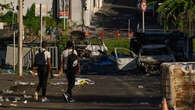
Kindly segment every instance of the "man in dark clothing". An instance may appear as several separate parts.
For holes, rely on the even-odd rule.
[[[62,52],[61,59],[61,64],[60,66],[59,73],[58,73],[61,78],[62,74],[63,68],[64,70],[65,71],[68,82],[68,87],[66,93],[63,94],[65,99],[66,99],[67,102],[74,102],[73,98],[72,97],[72,90],[75,84],[75,74],[79,73],[80,71],[80,66],[78,62],[77,61],[78,65],[78,70],[74,71],[70,70],[70,67],[69,69],[67,65],[68,63],[68,56],[73,53],[73,54],[77,55],[77,54],[76,50],[73,49],[73,45],[72,41],[68,41],[66,47],[66,49]]]
[[[47,83],[48,77],[49,72],[50,74],[51,69],[51,65],[50,60],[51,56],[50,52],[46,50],[47,44],[47,42],[43,41],[42,44],[42,48],[40,49],[39,50],[36,54],[36,55],[40,54],[38,55],[40,56],[35,56],[35,63],[32,69],[35,70],[35,67],[37,67],[38,76],[39,80],[39,83],[34,94],[34,99],[37,100],[38,100],[38,94],[41,88],[42,88],[42,102],[46,102],[49,101],[46,96]],[[32,72],[32,75],[35,76],[35,74],[36,73]],[[39,58],[36,59],[36,57],[39,57]],[[43,57],[42,60],[40,57]],[[40,55],[42,53],[43,56]],[[37,60],[38,59],[38,62]]]

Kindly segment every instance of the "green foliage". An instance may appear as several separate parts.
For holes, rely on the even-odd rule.
[[[40,29],[40,17],[36,17],[35,14],[35,4],[33,4],[30,9],[27,10],[27,13],[25,17],[24,18],[24,24],[26,27],[27,28],[33,33],[36,34],[38,34],[38,32]]]
[[[0,21],[3,22],[7,22],[9,26],[10,25],[12,24],[13,16],[13,12],[9,11],[5,14],[6,15],[0,16]],[[14,14],[14,21],[18,20],[17,19],[16,15],[17,16],[18,15]]]
[[[113,40],[104,40],[105,45],[108,47],[108,54],[110,54],[113,50],[114,52],[114,48],[117,47],[121,47],[129,49],[130,47],[130,40],[124,39],[115,39]]]
[[[191,24],[193,22],[195,22],[195,4],[193,0],[165,0],[158,9],[159,14],[160,12],[160,17],[163,19],[166,26],[165,27],[176,29],[181,30],[179,31],[185,32],[189,30],[189,24]],[[191,23],[189,23],[190,21]],[[192,20],[189,20],[190,19]]]
[[[69,34],[65,34],[64,36],[61,36],[59,42],[57,44],[60,50],[61,51],[65,49],[66,43],[68,40],[70,36]]]
[[[7,4],[0,4],[0,11],[7,10],[11,10],[12,8],[11,9],[11,4],[9,3]]]

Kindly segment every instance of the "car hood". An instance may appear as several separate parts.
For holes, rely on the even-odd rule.
[[[144,63],[157,64],[159,64],[163,62],[171,62],[175,61],[175,60],[174,56],[170,55],[156,55],[154,56],[142,56],[140,57],[140,61]]]

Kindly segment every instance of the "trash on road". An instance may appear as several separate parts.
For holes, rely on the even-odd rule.
[[[32,98],[32,96],[28,95],[24,95],[24,98],[27,99]]]
[[[26,100],[22,103],[27,104],[27,100]]]
[[[7,89],[2,91],[4,92],[2,93],[8,94],[12,94],[14,92],[11,90]]]
[[[4,102],[3,96],[0,96],[0,102]]]
[[[18,105],[16,104],[10,104],[10,106],[12,106],[16,107]]]
[[[143,89],[145,87],[142,85],[138,85],[138,88]]]
[[[67,82],[55,82],[50,84],[55,86],[58,85],[67,85]]]
[[[20,101],[21,99],[21,97],[15,97],[15,101]]]
[[[147,102],[141,102],[140,105],[151,105]]]
[[[91,84],[95,84],[95,82],[89,79],[85,78],[76,78],[75,86],[76,85],[80,85]]]
[[[12,69],[8,69],[4,72],[11,73],[14,71]]]
[[[8,102],[10,101],[9,98],[5,98],[5,101]]]
[[[32,71],[30,71],[29,72],[32,76]],[[35,76],[39,75],[37,74],[39,73],[35,73]]]
[[[16,80],[15,85],[20,85],[25,86],[29,85],[32,86],[36,84],[33,82],[27,82],[17,81]]]

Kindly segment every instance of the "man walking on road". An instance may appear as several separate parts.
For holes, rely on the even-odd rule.
[[[74,50],[73,42],[72,41],[68,41],[66,47],[66,49],[62,52],[61,59],[61,63],[59,71],[59,77],[61,77],[62,76],[63,68],[64,70],[65,71],[68,82],[68,87],[66,93],[63,94],[63,95],[67,102],[74,102],[73,98],[72,97],[72,90],[75,84],[75,74],[79,73],[80,71],[80,66],[78,61],[77,54],[76,50]],[[71,65],[71,59],[72,61],[74,54],[76,58],[74,62],[73,60]],[[73,65],[71,68],[72,63]]]
[[[45,42],[44,40],[42,43],[42,48],[39,49],[35,56],[35,61],[34,65],[32,69],[35,70],[35,67],[37,67],[38,76],[39,80],[39,83],[34,94],[34,98],[37,102],[38,98],[38,94],[40,89],[42,88],[42,102],[46,102],[49,101],[46,96],[47,83],[48,77],[49,72],[50,74],[51,68],[51,64],[50,62],[51,56],[50,52],[46,50],[47,44],[46,40]],[[36,73],[32,72],[32,75],[35,76],[35,74]]]

